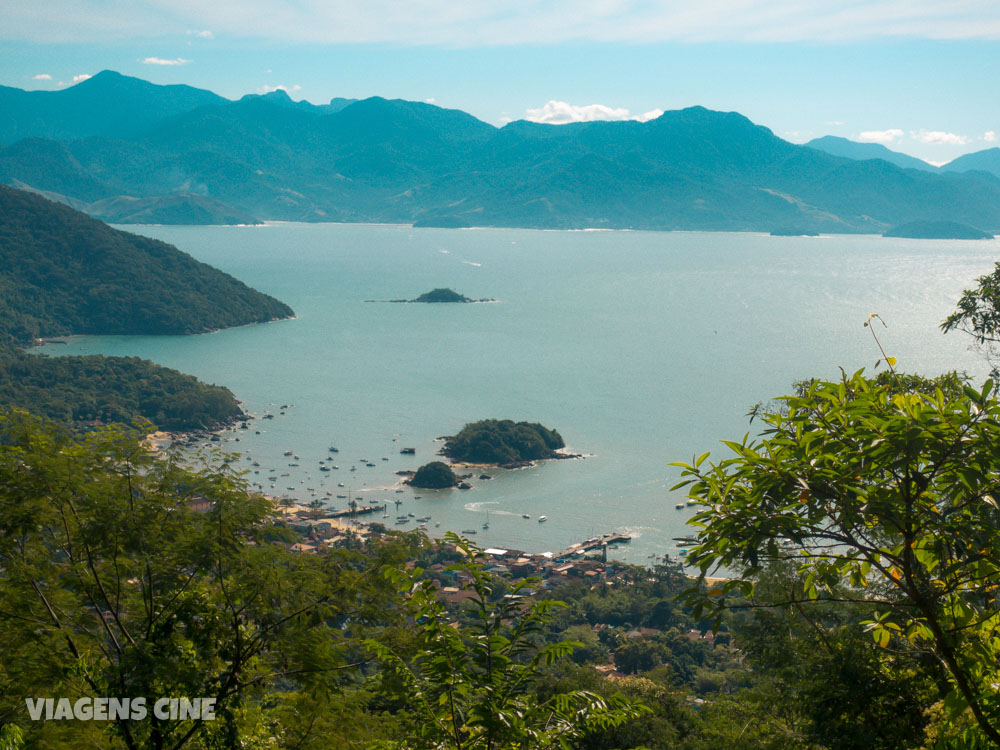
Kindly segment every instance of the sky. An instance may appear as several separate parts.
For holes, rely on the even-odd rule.
[[[650,119],[663,111],[696,105],[741,113],[794,143],[829,134],[879,144],[940,165],[962,154],[1000,146],[1000,2],[989,0],[354,0],[0,0],[0,84],[25,89],[58,90],[106,68],[161,84],[186,83],[232,98],[283,88],[294,98],[323,104],[334,97],[363,98],[375,95],[421,101],[463,110],[497,126],[519,118],[556,123],[590,119]]]

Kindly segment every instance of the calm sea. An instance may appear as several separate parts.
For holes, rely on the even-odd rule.
[[[615,556],[638,563],[678,550],[672,539],[688,533],[682,494],[669,492],[679,473],[667,464],[707,451],[726,455],[721,439],[738,439],[751,428],[745,415],[753,404],[787,392],[795,380],[872,367],[880,355],[863,321],[877,311],[889,326],[877,328],[885,349],[903,369],[932,375],[956,367],[982,376],[986,369],[960,334],[942,335],[937,327],[975,277],[991,270],[999,242],[933,242],[872,237],[777,238],[756,234],[413,229],[407,226],[274,224],[258,227],[125,227],[164,240],[293,306],[299,316],[292,320],[191,337],[80,337],[51,352],[137,355],[231,388],[250,413],[277,415],[227,435],[229,447],[245,452],[249,479],[274,492],[345,507],[348,492],[367,502],[389,503],[390,524],[398,514],[430,515],[429,532],[475,529],[478,544],[553,552],[594,534],[616,531],[634,536]],[[467,491],[396,491],[396,472],[434,459],[439,436],[455,433],[467,422],[489,417],[536,421],[559,430],[572,451],[588,457],[498,473]],[[435,287],[450,287],[472,298],[494,298],[496,303],[461,305],[393,304],[367,301],[412,298]],[[336,472],[317,470],[330,445],[338,448]],[[416,448],[416,456],[400,455],[402,447]]]

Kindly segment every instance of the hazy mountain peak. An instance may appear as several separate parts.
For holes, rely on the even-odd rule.
[[[956,172],[979,171],[988,172],[1000,178],[1000,147],[994,147],[963,155],[940,167],[942,171]]]
[[[805,146],[839,157],[860,160],[880,159],[903,168],[918,169],[931,172],[936,171],[936,167],[909,155],[894,151],[881,144],[858,142],[837,136],[828,135],[808,141]]]

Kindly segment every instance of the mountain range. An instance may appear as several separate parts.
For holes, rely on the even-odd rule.
[[[882,144],[852,141],[845,138],[834,136],[824,136],[807,142],[806,146],[834,155],[859,160],[881,159],[897,166],[933,172],[957,172],[984,171],[1000,177],[1000,147],[994,147],[961,156],[946,164],[936,166],[917,158],[890,149]]]
[[[824,232],[875,232],[913,220],[955,221],[1000,232],[1000,167],[1000,148],[969,155],[941,170],[895,159],[889,149],[853,149],[837,143],[793,145],[739,114],[695,107],[668,112],[649,122],[622,121],[547,125],[518,120],[498,129],[463,112],[407,100],[335,99],[325,106],[293,101],[282,91],[233,101],[187,86],[160,86],[106,71],[67,90],[52,93],[0,88],[0,182],[36,190],[113,222],[248,223],[257,220],[400,222],[426,226],[476,226],[770,231],[782,226]]]

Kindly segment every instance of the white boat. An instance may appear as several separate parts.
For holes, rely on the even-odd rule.
[[[539,515],[538,522],[541,523],[547,521],[547,516],[543,515],[541,515],[540,517]]]

